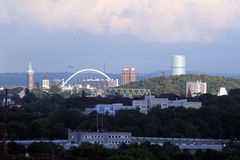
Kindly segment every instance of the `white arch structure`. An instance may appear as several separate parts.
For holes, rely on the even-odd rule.
[[[106,80],[111,80],[111,78],[104,73],[98,70],[94,69],[82,69],[84,70],[80,70],[72,75],[63,83],[62,87],[64,87],[72,78],[81,73],[86,72],[94,72],[98,73],[102,75],[106,78],[108,79]]]

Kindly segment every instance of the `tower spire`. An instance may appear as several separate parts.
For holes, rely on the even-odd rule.
[[[30,62],[29,61],[28,70],[27,72],[29,73],[33,73],[34,72],[32,68],[32,63]]]

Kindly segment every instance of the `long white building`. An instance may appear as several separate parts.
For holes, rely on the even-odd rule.
[[[170,100],[167,98],[157,98],[154,96],[145,96],[145,99],[141,100],[134,100],[132,101],[132,105],[137,108],[139,108],[140,112],[146,114],[153,108],[156,107],[161,107],[159,108],[163,109],[171,107],[176,107],[193,108],[198,109],[202,107],[202,103],[200,102],[188,102],[187,99],[177,100]]]
[[[75,131],[70,131],[72,130],[68,131],[68,141],[76,143],[80,145],[83,143],[87,143],[96,144],[102,145],[107,148],[119,148],[117,147],[121,144],[131,144],[132,134],[129,132],[89,132]]]
[[[95,111],[100,114],[112,116],[115,116],[116,112],[120,110],[139,110],[141,113],[148,114],[148,113],[152,108],[157,107],[164,109],[170,107],[176,107],[193,108],[198,109],[202,107],[202,103],[200,102],[188,102],[187,99],[177,100],[170,100],[167,98],[157,98],[154,96],[144,96],[146,97],[142,100],[133,100],[132,102],[132,106],[125,106],[121,103],[107,104],[98,104],[94,107],[96,108],[86,108],[84,114],[89,114],[93,111]]]

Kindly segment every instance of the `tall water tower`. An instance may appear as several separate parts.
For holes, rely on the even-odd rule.
[[[186,74],[186,60],[185,56],[181,55],[173,55],[172,60],[172,75],[182,75]]]

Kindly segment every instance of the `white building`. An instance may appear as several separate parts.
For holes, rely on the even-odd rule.
[[[177,75],[180,76],[178,75],[182,75],[186,74],[186,60],[185,56],[181,55],[173,55],[172,60],[172,74],[173,76]]]
[[[188,82],[186,84],[186,97],[193,97],[198,96],[204,94],[208,93],[207,92],[207,84],[206,82],[202,82],[197,80],[198,81],[194,81]]]
[[[98,113],[101,114],[112,116],[115,116],[116,112],[120,110],[133,110],[137,108],[133,106],[123,106],[123,104],[121,103],[116,103],[114,104],[100,104],[96,105],[96,107],[95,108]]]
[[[188,102],[187,99],[177,100],[170,100],[167,98],[157,98],[154,96],[145,96],[145,99],[143,100],[134,100],[132,101],[132,105],[137,108],[139,108],[140,112],[146,114],[153,108],[156,107],[161,107],[159,108],[163,109],[171,107],[181,107],[190,108],[194,108],[198,109],[202,107],[202,103],[200,102]]]
[[[43,78],[41,84],[42,88],[45,89],[50,89],[50,83],[49,79],[45,78]]]
[[[131,143],[132,135],[130,132],[89,132],[75,131],[69,130],[68,133],[68,139],[71,143],[72,142],[76,143],[80,145],[83,143],[99,144],[105,146],[103,147],[112,148],[118,148],[119,145],[124,143],[125,144],[129,144]]]
[[[223,96],[228,95],[228,93],[225,87],[221,87],[218,93],[218,96]]]
[[[166,98],[155,98],[155,96],[145,96],[145,99],[143,100],[134,100],[132,101],[132,105],[136,107],[137,108],[139,108],[140,112],[146,114],[151,110],[151,108],[159,106],[162,108],[168,108],[168,99]]]
[[[193,108],[198,109],[202,107],[202,103],[200,102],[188,102],[187,99],[177,100],[170,100],[167,98],[157,98],[154,96],[144,96],[146,97],[142,100],[133,100],[132,102],[132,106],[125,106],[121,103],[109,104],[99,104],[94,107],[96,108],[86,108],[84,114],[89,114],[94,111],[96,111],[99,113],[97,114],[102,114],[111,116],[115,116],[117,111],[122,110],[138,110],[142,113],[144,114],[148,114],[148,113],[151,109],[155,107],[159,107],[162,109],[168,108],[171,107],[178,107]]]

